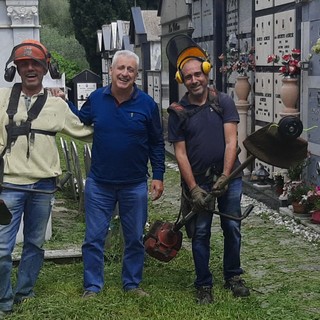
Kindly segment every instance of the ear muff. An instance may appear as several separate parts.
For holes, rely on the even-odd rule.
[[[49,73],[52,79],[61,79],[61,73],[59,72],[59,68],[58,63],[52,56],[49,52],[48,54],[50,57],[50,61],[51,61],[48,65],[48,67]]]
[[[210,61],[207,60],[203,62],[202,65],[202,70],[204,74],[208,75],[210,72],[212,67],[212,63],[211,65]]]
[[[6,67],[5,71],[4,76],[5,81],[10,82],[12,82],[15,76],[16,71],[16,67],[14,66],[12,66],[8,68]]]
[[[58,69],[58,66],[55,64],[50,63],[49,66],[49,72],[52,79],[61,79],[61,74]]]
[[[190,59],[195,59],[202,62],[201,69],[204,74],[207,75],[209,74],[212,68],[212,65],[209,60],[204,60],[197,57],[189,57],[180,63],[180,65],[183,65],[182,62],[186,62],[185,60]],[[183,75],[181,71],[181,70],[180,66],[175,75],[175,77],[176,81],[180,84],[182,84],[184,80],[183,79]]]
[[[175,75],[175,80],[180,84],[184,83],[183,82],[183,76],[180,70],[178,70]]]

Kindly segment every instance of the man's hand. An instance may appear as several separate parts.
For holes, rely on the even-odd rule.
[[[213,187],[212,190],[211,194],[215,197],[219,197],[223,195],[227,190],[228,188],[228,184],[227,184],[223,186],[224,183],[227,178],[227,176],[223,174],[221,174],[221,175],[216,182]]]
[[[192,189],[190,191],[191,196],[193,203],[194,208],[197,212],[198,211],[205,209],[207,206],[205,199],[208,194],[207,192],[197,185]]]
[[[152,180],[151,183],[149,191],[150,197],[151,195],[151,200],[154,201],[160,198],[163,192],[164,188],[163,181],[159,180]]]
[[[65,92],[59,88],[49,88],[49,90],[52,96],[59,97],[63,99],[64,100],[66,100]]]

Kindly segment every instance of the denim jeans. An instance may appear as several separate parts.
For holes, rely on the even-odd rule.
[[[12,215],[12,220],[10,225],[0,225],[0,310],[4,311],[11,310],[14,300],[19,301],[23,298],[34,296],[33,288],[35,284],[44,260],[44,251],[42,247],[44,243],[48,220],[50,216],[54,198],[53,194],[37,193],[25,191],[19,191],[3,189],[0,197],[5,203]],[[12,253],[16,242],[16,238],[22,217],[24,225],[23,232],[24,239],[22,253],[17,273],[17,282],[14,290],[12,287],[11,277],[12,271]],[[55,179],[43,179],[34,184],[19,186],[30,189],[53,190],[55,187]]]
[[[212,287],[213,283],[213,279],[212,274],[209,268],[210,252],[211,225],[212,223],[213,215],[209,212],[205,211],[197,214],[195,228],[195,232],[192,239],[192,249],[196,274],[196,279],[194,284],[196,288],[203,286],[207,286]],[[225,280],[243,273],[240,263],[241,231],[240,233],[241,222],[221,217],[221,227],[223,232],[224,238],[223,271],[224,277]],[[217,198],[218,208],[219,212],[237,216],[241,216],[241,208],[240,204],[242,193],[242,178],[236,178],[229,183],[227,192],[222,196]],[[204,189],[208,191],[211,186],[200,186]]]
[[[144,229],[147,219],[147,209],[148,201],[147,182],[126,185],[112,184],[100,184],[90,177],[86,180],[85,189],[85,214],[86,226],[85,237],[82,249],[84,268],[84,290],[88,290],[98,292],[103,288],[104,282],[104,255],[105,241],[108,233],[110,222],[116,205],[118,202],[119,209],[119,213],[124,239],[124,251],[122,265],[122,283],[124,291],[138,287],[142,279],[145,251],[143,241],[143,235]]]

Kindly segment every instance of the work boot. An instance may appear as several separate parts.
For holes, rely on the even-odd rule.
[[[249,289],[245,286],[245,282],[241,277],[237,275],[225,281],[224,288],[229,289],[232,291],[234,296],[237,297],[245,297],[250,295],[250,293]]]
[[[207,286],[204,286],[197,288],[196,298],[196,302],[199,304],[203,305],[204,304],[209,304],[213,302],[212,291],[211,287]]]
[[[28,296],[16,295],[15,294],[14,300],[14,304],[18,305],[23,303],[24,304],[28,302],[32,299],[34,299],[34,294],[32,294]]]

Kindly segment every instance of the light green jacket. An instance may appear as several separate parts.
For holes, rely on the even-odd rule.
[[[40,134],[35,133],[34,142],[28,141],[27,136],[19,136],[9,152],[4,155],[4,182],[16,184],[32,184],[43,178],[57,177],[62,173],[60,165],[59,155],[55,136]],[[75,114],[73,114],[66,102],[60,98],[51,96],[49,93],[46,102],[37,118],[32,121],[32,129],[38,129],[55,132],[60,132],[85,141],[90,142],[92,138],[93,127],[83,125]],[[0,88],[0,154],[5,147],[7,142],[7,133],[5,127],[9,121],[6,111],[8,106],[11,90],[11,88]],[[21,93],[17,112],[14,117],[14,121],[18,124],[27,120],[27,109],[25,101],[25,95]],[[31,99],[31,107],[36,100],[38,95],[34,95]],[[28,159],[27,157],[28,143],[30,154]],[[44,94],[42,90],[39,94]]]

